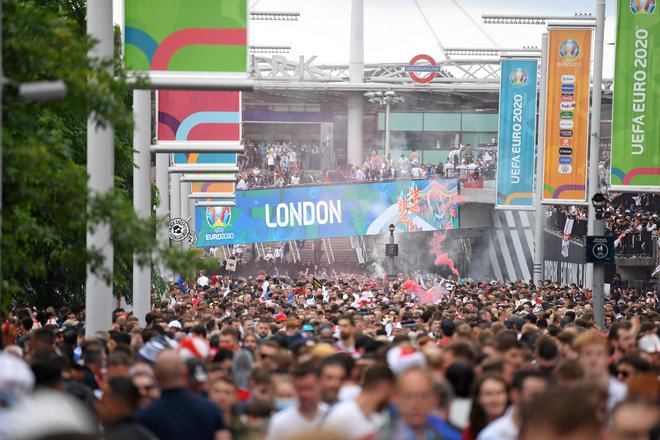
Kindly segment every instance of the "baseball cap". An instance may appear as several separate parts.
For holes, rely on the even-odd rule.
[[[168,327],[172,328],[176,328],[180,330],[182,329],[182,325],[178,320],[174,320],[170,322],[169,321]]]

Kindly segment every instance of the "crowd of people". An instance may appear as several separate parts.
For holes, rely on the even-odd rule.
[[[660,196],[653,194],[610,194],[603,215],[603,219],[605,223],[605,234],[616,236],[615,243],[617,251],[620,255],[629,256],[653,255],[653,244],[657,237],[657,232],[660,221],[658,214],[660,210]],[[563,230],[567,219],[573,219],[574,223],[571,234],[581,239],[587,233],[587,208],[576,206],[556,206],[548,211],[550,220],[549,225],[559,230]]]
[[[194,281],[174,283],[165,297],[152,292],[153,309],[144,317],[120,308],[112,311],[112,327],[92,334],[86,330],[84,311],[76,307],[14,308],[2,318],[0,359],[0,438],[15,439],[310,439],[533,439],[656,439],[660,434],[660,307],[656,293],[620,288],[616,283],[605,296],[605,326],[597,326],[590,292],[575,285],[561,286],[551,282],[480,282],[469,279],[452,280],[418,273],[391,279],[327,271],[286,277],[260,272],[244,278],[201,273]]]
[[[366,156],[361,166],[333,166],[331,161],[323,160],[329,153],[315,146],[309,147],[304,144],[299,148],[294,142],[284,143],[278,142],[258,145],[251,141],[245,140],[246,150],[239,163],[240,171],[236,188],[242,190],[269,187],[284,187],[310,184],[352,182],[369,182],[405,179],[423,179],[436,177],[457,178],[462,181],[481,181],[494,179],[496,171],[496,150],[491,148],[475,151],[470,144],[454,146],[449,152],[446,161],[435,164],[421,162],[420,153],[414,148],[407,154],[403,153],[397,158],[381,156],[374,150]],[[307,157],[312,159],[303,160]]]

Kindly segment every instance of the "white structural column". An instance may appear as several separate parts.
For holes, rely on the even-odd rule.
[[[180,198],[180,216],[184,221],[188,221],[190,215],[190,205],[189,196],[191,193],[191,184],[192,183],[188,182],[181,183]],[[194,199],[193,202],[194,205]]]
[[[87,266],[85,322],[86,335],[91,336],[99,331],[110,329],[112,323],[111,312],[113,308],[113,291],[112,280],[114,251],[111,239],[110,224],[105,223],[95,226],[93,231],[87,230],[86,245],[88,252],[100,252],[103,261],[100,272],[94,273]],[[87,133],[87,157],[88,189],[92,195],[104,194],[112,190],[114,185],[114,128],[110,123],[102,127],[97,124],[95,115],[91,114],[88,120]],[[105,0],[87,0],[87,34],[97,42],[90,50],[90,57],[111,60],[114,55],[114,45],[112,16],[113,12],[112,2]]]
[[[546,208],[541,204],[543,192],[544,157],[545,153],[545,126],[546,108],[548,44],[548,34],[543,32],[542,39],[542,51],[540,75],[539,100],[538,135],[535,177],[535,199],[534,197],[535,211],[534,240],[534,257],[533,279],[536,284],[543,280],[543,254],[544,224],[546,220]]]
[[[605,14],[605,0],[597,0],[593,77],[592,106],[590,125],[591,135],[590,135],[588,190],[589,203],[595,194],[600,193],[599,174],[599,165],[601,106],[603,54]],[[594,302],[594,317],[597,325],[604,329],[604,265],[588,264],[586,269],[586,286],[591,289]],[[596,212],[592,202],[588,204],[588,222],[587,235],[604,235],[604,221],[596,219]]]
[[[151,215],[151,185],[150,180],[151,156],[150,152],[151,136],[151,90],[133,90],[133,106],[134,128],[133,140],[134,156],[133,199],[134,207],[139,218],[148,219]],[[145,316],[150,310],[151,272],[151,264],[140,267],[134,257],[133,268],[133,298],[134,316],[138,317],[141,327],[146,326]]]
[[[181,174],[177,173],[170,174],[171,185],[170,189],[171,205],[171,218],[181,218]]]
[[[156,210],[157,217],[160,219],[169,219],[170,211],[169,178],[168,168],[169,168],[169,154],[156,154],[156,186],[158,191],[160,202]],[[158,231],[158,242],[161,247],[165,247],[169,246],[169,238],[167,225],[163,225]],[[159,268],[161,277],[167,279],[170,275],[168,268],[162,266]]]
[[[351,7],[351,23],[350,46],[349,69],[349,81],[352,83],[362,83],[364,78],[364,0],[352,0]],[[364,99],[361,92],[351,92],[348,97],[347,155],[349,164],[356,165],[361,165],[363,158],[363,115]]]

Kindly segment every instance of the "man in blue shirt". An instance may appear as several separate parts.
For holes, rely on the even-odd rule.
[[[162,440],[178,440],[188,438],[193,439],[220,440],[229,439],[229,432],[218,407],[207,399],[193,394],[185,389],[187,381],[187,367],[175,350],[166,350],[160,353],[156,361],[154,370],[161,389],[161,397],[148,407],[138,414],[138,420]]]

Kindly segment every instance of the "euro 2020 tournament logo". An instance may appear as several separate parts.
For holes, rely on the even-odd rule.
[[[222,232],[230,225],[231,217],[232,217],[231,208],[227,207],[208,207],[206,211],[206,219],[209,226],[216,232]]]
[[[630,0],[630,8],[632,13],[636,15],[637,14],[653,14],[655,10],[656,6],[656,0]]]
[[[521,68],[517,68],[511,71],[509,78],[511,84],[514,86],[525,86],[528,81],[528,73]]]
[[[578,43],[574,40],[566,40],[561,43],[559,48],[559,52],[562,59],[574,59],[578,57],[580,53],[580,49]]]

